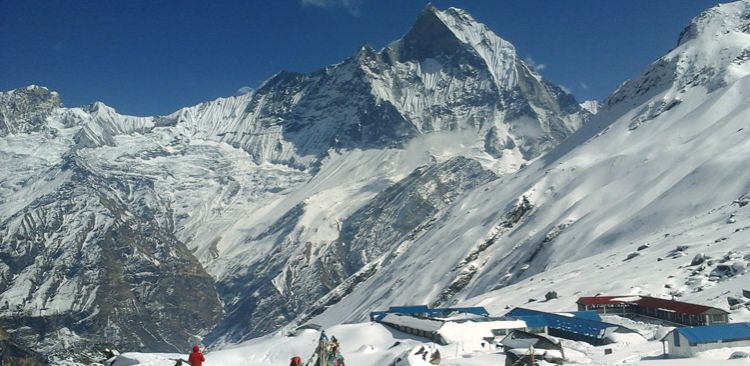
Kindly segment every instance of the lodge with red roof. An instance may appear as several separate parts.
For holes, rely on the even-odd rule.
[[[594,310],[600,313],[627,316],[640,316],[658,319],[681,325],[692,326],[729,323],[729,313],[721,309],[707,306],[647,296],[595,296],[593,297],[582,297],[577,300],[578,311]]]

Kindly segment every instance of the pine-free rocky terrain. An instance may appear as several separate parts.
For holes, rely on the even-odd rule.
[[[481,305],[497,315],[510,305],[555,311],[574,310],[576,297],[607,293],[673,297],[731,310],[732,321],[750,320],[750,298],[730,307],[726,297],[742,299],[741,290],[750,288],[746,269],[750,262],[750,144],[750,0],[718,5],[697,16],[679,36],[677,46],[598,103],[582,103],[543,77],[518,57],[514,47],[460,9],[426,7],[406,35],[379,51],[366,44],[342,62],[308,74],[281,71],[252,93],[202,103],[165,116],[139,117],[121,115],[101,102],[78,108],[64,108],[60,94],[38,85],[0,93],[0,314],[0,324],[14,341],[43,353],[68,357],[68,352],[105,342],[124,350],[144,352],[182,352],[198,341],[218,349],[207,365],[286,364],[290,352],[312,352],[312,334],[284,338],[284,334],[310,321],[346,335],[344,348],[357,365],[386,365],[417,344],[394,335],[366,322],[368,312],[399,304]],[[662,350],[658,342],[620,348],[609,360],[578,344],[575,362],[609,364],[625,360],[634,362]],[[503,361],[466,348],[445,364],[484,365]],[[168,356],[132,355],[158,366]],[[559,293],[556,299],[541,301],[549,290]]]

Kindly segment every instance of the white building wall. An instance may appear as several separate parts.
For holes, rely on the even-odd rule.
[[[692,351],[688,340],[682,335],[678,333],[680,340],[680,347],[675,347],[674,340],[674,332],[668,334],[666,339],[668,343],[668,352],[670,356],[679,357],[692,357]]]
[[[693,355],[698,352],[708,351],[709,350],[728,347],[750,347],[750,340],[746,340],[742,341],[730,342],[712,343],[700,344],[694,347],[692,347],[693,351]]]
[[[680,334],[680,347],[675,347],[673,341],[674,339],[672,333],[667,338],[669,355],[675,357],[693,357],[697,353],[710,350],[728,347],[750,347],[750,340],[737,341],[733,342],[707,343],[699,344],[694,346],[690,346],[689,340]]]

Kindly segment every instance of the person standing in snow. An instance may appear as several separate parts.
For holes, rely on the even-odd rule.
[[[344,360],[339,350],[340,346],[340,344],[338,340],[335,336],[332,336],[330,344],[331,350],[330,349],[330,354],[332,357],[332,365],[335,366],[344,366]]]
[[[302,366],[302,362],[300,357],[299,356],[295,356],[291,358],[290,366]]]
[[[305,365],[311,364],[313,366],[333,366],[334,359],[334,355],[330,353],[333,343],[329,339],[324,330],[322,330],[318,341],[318,345],[314,352],[313,357]]]
[[[202,366],[202,364],[205,360],[205,359],[204,355],[200,352],[200,349],[198,345],[194,345],[193,348],[193,352],[189,355],[188,362],[191,366]]]
[[[345,366],[344,359],[343,355],[342,355],[338,349],[336,349],[334,358],[334,362],[333,365],[336,366]]]
[[[329,340],[327,335],[325,332],[325,330],[321,330],[321,333],[319,337],[319,344],[323,344],[328,342],[328,340]]]

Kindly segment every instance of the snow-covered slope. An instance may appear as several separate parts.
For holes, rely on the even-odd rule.
[[[516,174],[505,175],[461,196],[441,215],[439,222],[401,242],[398,248],[377,258],[378,272],[360,271],[360,281],[348,281],[321,300],[316,311],[297,320],[330,325],[365,319],[367,312],[393,305],[418,303],[484,305],[494,314],[503,314],[509,306],[523,306],[551,311],[574,310],[577,297],[598,294],[646,294],[707,304],[730,310],[732,321],[750,321],[750,311],[745,303],[729,309],[727,296],[741,298],[740,291],[748,288],[747,267],[750,262],[750,177],[747,172],[750,82],[743,55],[747,40],[749,2],[743,1],[714,7],[691,22],[678,47],[617,90],[594,119],[560,146]],[[603,356],[602,350],[573,343],[565,345],[580,364],[610,364],[621,363],[665,365],[742,364],[742,360],[725,361],[730,350],[710,352],[695,360],[658,360],[662,347],[657,341],[637,345],[617,345],[613,355]],[[276,348],[290,341],[280,337],[254,340],[263,347],[250,343],[215,354],[222,361],[227,354],[243,355],[243,362],[283,363],[292,352],[304,352],[304,347]],[[452,346],[445,364],[497,364],[501,359],[480,359],[484,353]],[[694,82],[696,74],[688,70],[702,70],[709,76]],[[358,339],[354,337],[349,352],[357,358]],[[547,291],[556,291],[558,298],[542,302]],[[362,364],[388,353],[381,348]],[[286,349],[287,354],[267,353],[261,349]],[[362,330],[374,339],[379,339],[375,330]],[[666,63],[680,66],[664,69]]]
[[[520,172],[497,179],[459,199],[444,216],[446,220],[414,240],[404,242],[392,264],[366,280],[341,301],[313,319],[314,323],[329,324],[363,319],[367,311],[395,304],[431,303],[435,304],[482,303],[499,312],[507,305],[523,305],[555,289],[563,298],[538,305],[550,309],[573,309],[576,297],[598,293],[672,295],[728,309],[726,297],[748,286],[745,268],[750,262],[750,248],[748,244],[750,177],[745,164],[750,153],[749,117],[750,69],[744,57],[750,36],[750,2],[742,1],[714,7],[695,19],[681,37],[680,45],[617,90],[589,123],[563,143]],[[703,252],[713,260],[691,265],[694,256]],[[748,318],[743,306],[732,317],[736,319]],[[722,271],[725,265],[734,266],[735,271]]]
[[[393,261],[383,259],[448,220],[446,213],[464,194],[517,169],[555,146],[590,118],[573,97],[546,81],[519,59],[513,47],[459,9],[438,10],[428,5],[407,35],[378,52],[365,45],[345,61],[306,75],[281,71],[251,94],[213,100],[165,116],[147,117],[124,116],[100,102],[82,108],[62,108],[58,94],[37,86],[0,93],[0,152],[5,173],[0,174],[0,279],[0,319],[17,337],[51,348],[101,339],[144,349],[177,349],[205,334],[222,318],[207,341],[237,341],[278,328],[301,314],[317,312],[344,297],[362,281]],[[195,289],[185,291],[185,277],[195,280]]]
[[[226,134],[223,139],[250,152],[255,159],[289,163],[304,167],[312,163],[315,176],[274,205],[263,204],[262,215],[254,214],[215,237],[218,257],[206,265],[220,280],[220,292],[227,294],[227,325],[218,327],[213,336],[235,340],[246,338],[245,327],[266,331],[282,325],[314,303],[316,308],[339,298],[349,290],[328,291],[340,284],[349,288],[378,270],[376,257],[364,252],[348,254],[349,241],[341,232],[359,208],[372,198],[390,204],[399,199],[383,189],[402,179],[421,165],[439,163],[459,154],[481,162],[483,168],[502,174],[514,171],[525,162],[546,151],[579,127],[589,114],[581,109],[571,96],[547,82],[519,60],[513,47],[458,9],[440,11],[428,5],[405,36],[378,53],[366,46],[342,63],[310,75],[278,74],[249,98],[247,111],[278,111],[272,124],[261,124],[276,131],[269,134],[253,133],[246,139],[272,139],[247,145]],[[368,227],[369,233],[362,233],[361,247],[380,247],[379,254],[396,250],[405,239],[421,234],[441,216],[444,206],[429,203],[425,207],[428,216],[416,210],[392,211],[399,216],[383,219],[389,222],[405,220],[401,227],[379,226]],[[450,179],[440,200],[450,203],[465,189]],[[416,185],[435,179],[436,169],[414,171]],[[456,174],[473,174],[477,166],[466,162]],[[271,156],[255,151],[259,146],[277,146]],[[294,96],[277,101],[271,99],[287,95]],[[438,169],[454,169],[450,163]]]

